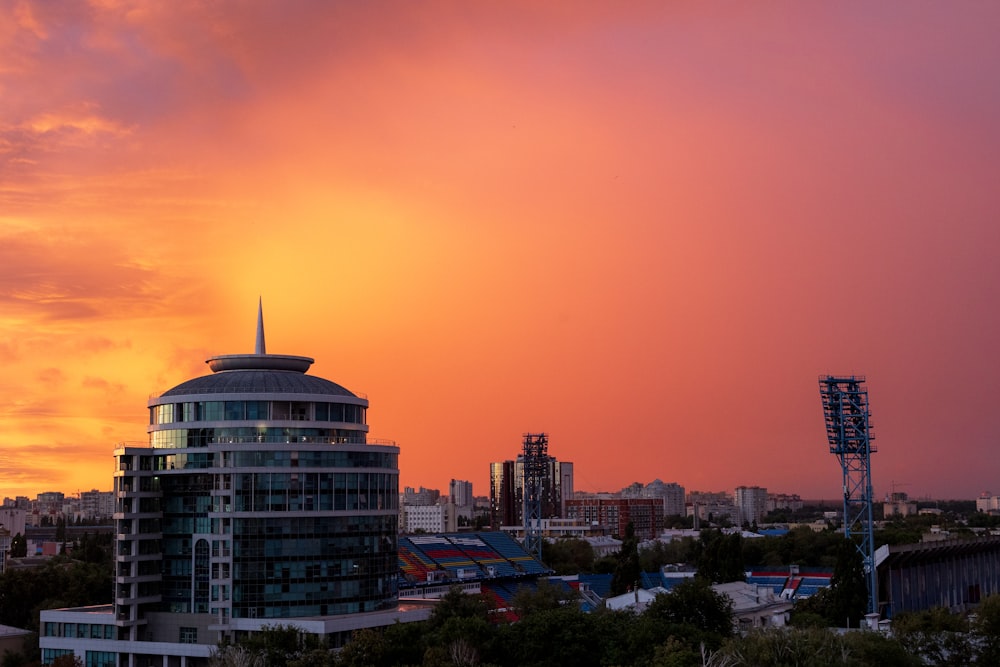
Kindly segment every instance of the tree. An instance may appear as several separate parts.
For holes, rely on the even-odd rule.
[[[971,629],[976,636],[980,647],[979,664],[1000,665],[1000,594],[994,594],[983,599],[976,610],[974,620],[971,625]]]
[[[695,550],[696,540],[690,537],[678,538],[667,543],[656,541],[650,546],[639,550],[639,556],[641,571],[646,572],[657,572],[665,565],[674,564],[692,563],[696,559]]]
[[[968,635],[969,625],[967,618],[959,614],[953,614],[943,607],[936,607],[931,609],[915,612],[902,612],[894,616],[892,623],[893,635],[913,653],[922,656],[927,664],[940,665],[967,665],[973,662],[973,647]]]
[[[733,621],[732,602],[726,597],[715,592],[706,580],[698,578],[691,578],[682,582],[666,593],[658,595],[643,612],[643,616],[661,620],[673,625],[690,625],[721,637],[730,637],[733,633]]]
[[[217,649],[213,651],[209,659],[209,667],[265,667],[265,658],[262,653],[256,652],[241,646],[228,645]]]
[[[718,664],[760,667],[802,665],[817,667],[914,667],[922,664],[918,659],[907,653],[899,642],[874,632],[856,632],[843,635],[824,629],[786,629],[755,630],[744,637],[729,639],[716,656]]]
[[[567,603],[574,600],[578,597],[578,593],[571,589],[564,589],[552,584],[544,579],[538,579],[535,588],[524,586],[518,588],[512,600],[512,606],[519,620],[523,620],[535,612],[558,609]]]
[[[742,557],[742,536],[738,533],[726,535],[714,530],[706,530],[701,533],[701,541],[703,545],[698,562],[698,577],[712,583],[721,583],[745,580],[745,572]]]
[[[27,540],[21,533],[17,533],[12,539],[9,552],[10,556],[15,558],[26,557],[27,553]]]
[[[436,630],[445,624],[452,617],[465,618],[478,618],[486,621],[490,621],[490,615],[494,608],[489,598],[483,594],[465,594],[459,586],[453,586],[439,601],[435,606],[427,622],[430,630]]]
[[[558,574],[575,574],[592,571],[594,561],[594,553],[590,543],[585,540],[577,538],[563,538],[552,541],[542,540],[542,561],[554,570]]]
[[[248,654],[262,657],[267,667],[286,667],[290,662],[300,659],[303,654],[322,648],[322,640],[316,636],[302,631],[293,626],[265,626],[260,630],[251,634],[238,642],[236,646],[245,650]]]
[[[844,537],[837,546],[837,559],[831,579],[828,599],[829,603],[827,618],[834,626],[846,621],[848,627],[858,627],[867,610],[868,600],[868,590],[866,577],[864,572],[862,556],[851,540]]]
[[[83,660],[78,656],[72,653],[68,653],[57,657],[50,663],[50,667],[84,667]]]
[[[636,537],[633,522],[628,522],[621,549],[618,556],[611,584],[611,595],[619,595],[638,585],[641,573],[638,552],[638,541]]]

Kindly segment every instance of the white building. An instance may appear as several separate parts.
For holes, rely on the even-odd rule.
[[[992,495],[988,492],[985,492],[976,499],[976,510],[985,513],[1000,512],[1000,496]]]
[[[740,486],[735,489],[735,503],[739,512],[739,524],[760,522],[766,512],[768,497],[767,489],[756,486],[749,487],[745,486]]]
[[[456,532],[456,526],[455,505],[403,505],[403,532],[408,533],[422,532],[435,534],[445,532]]]
[[[472,482],[468,481],[452,479],[449,485],[449,494],[452,503],[459,507],[471,507],[474,502],[473,489]]]

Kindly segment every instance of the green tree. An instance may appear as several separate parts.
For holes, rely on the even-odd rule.
[[[738,533],[726,535],[714,530],[705,530],[701,535],[702,548],[698,561],[698,577],[712,583],[721,583],[745,580],[745,572],[742,557],[742,536]]]
[[[979,655],[979,664],[988,665],[1000,665],[1000,594],[994,594],[983,599],[975,611],[975,616],[970,628],[975,636],[980,648]]]
[[[716,663],[743,667],[790,667],[800,665],[814,667],[915,667],[922,663],[914,657],[907,653],[899,642],[874,632],[855,632],[842,635],[823,629],[786,629],[755,630],[744,637],[729,639],[715,657]]]
[[[459,586],[453,586],[436,604],[427,623],[429,630],[433,631],[443,626],[452,617],[465,618],[478,618],[486,621],[490,621],[490,615],[494,608],[493,604],[485,594],[465,594]]]
[[[834,626],[846,622],[848,627],[858,627],[867,610],[868,600],[868,590],[866,577],[864,572],[862,556],[852,541],[845,538],[837,545],[837,559],[831,579],[828,600],[827,618]]]
[[[688,625],[722,637],[730,637],[733,633],[733,620],[732,603],[728,598],[715,592],[706,580],[698,578],[690,578],[672,588],[669,592],[658,595],[648,606],[642,616],[661,620],[674,625]]]
[[[339,667],[369,667],[373,665],[416,665],[422,662],[427,646],[426,623],[398,623],[379,629],[363,629],[354,632],[350,640],[337,654],[335,664]]]
[[[688,537],[684,537],[667,543],[656,541],[649,547],[639,550],[640,569],[644,572],[655,572],[660,570],[664,565],[693,563],[695,559],[695,539]]]
[[[85,667],[82,659],[74,654],[64,654],[53,659],[52,663],[49,663],[51,667]]]
[[[550,583],[544,579],[538,579],[535,587],[522,586],[518,588],[512,600],[512,606],[518,618],[522,620],[537,612],[558,609],[565,604],[576,600],[578,596],[576,591],[564,589]]]
[[[27,540],[21,533],[17,533],[12,539],[10,547],[10,556],[15,558],[26,557],[27,553]]]
[[[618,555],[611,585],[611,595],[619,595],[638,585],[641,572],[639,563],[638,546],[638,541],[636,537],[633,522],[628,522],[621,549]]]
[[[563,538],[552,541],[543,541],[542,548],[542,559],[544,563],[554,570],[556,574],[577,574],[583,572],[591,572],[594,564],[594,552],[590,544],[585,540],[577,538]]]
[[[567,605],[556,609],[540,610],[519,621],[500,628],[495,657],[499,663],[527,667],[546,667],[563,665],[567,667],[599,667],[602,663],[602,655],[604,648],[601,644],[600,637],[594,630],[596,624],[593,615],[581,611],[577,605]]]
[[[925,663],[936,665],[964,665],[973,664],[974,648],[970,641],[968,620],[964,615],[954,614],[941,607],[937,607],[917,612],[902,612],[894,616],[892,623],[893,635],[912,652],[923,657]]]
[[[241,646],[230,645],[214,649],[209,659],[209,667],[265,667],[265,658],[263,654],[246,648]]]
[[[237,642],[237,646],[246,650],[249,654],[262,656],[267,667],[285,667],[292,661],[299,659],[303,654],[323,648],[321,639],[315,635],[304,632],[293,626],[274,625],[276,626],[265,626],[260,630]]]

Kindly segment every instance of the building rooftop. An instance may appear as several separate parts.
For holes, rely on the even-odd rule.
[[[340,385],[325,379],[305,374],[314,360],[308,357],[288,355],[266,354],[262,307],[259,303],[255,352],[251,354],[220,355],[212,357],[206,361],[213,373],[186,381],[160,394],[158,398],[186,395],[211,394],[267,393],[308,394],[353,397],[359,397]]]
[[[284,370],[262,369],[260,370],[228,370],[186,381],[163,393],[160,397],[201,394],[244,393],[280,393],[315,394],[336,396],[357,397],[353,392],[331,381],[299,372]],[[267,358],[279,355],[266,355]]]

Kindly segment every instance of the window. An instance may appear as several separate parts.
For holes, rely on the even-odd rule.
[[[117,653],[104,651],[86,651],[85,667],[115,667],[117,663]]]
[[[193,644],[197,643],[197,628],[191,627],[180,627],[179,632],[179,643]]]

